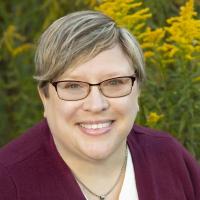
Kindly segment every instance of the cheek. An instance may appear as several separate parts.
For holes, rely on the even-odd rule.
[[[127,114],[132,113],[138,112],[139,108],[138,103],[138,97],[137,97],[132,94],[133,95],[128,96],[123,99],[122,98],[119,106],[120,109],[121,107],[121,110]]]
[[[139,112],[138,100],[139,99],[132,95],[125,97],[123,97],[115,102],[113,102],[113,107],[115,110],[115,114],[117,114],[117,117],[120,123],[125,125],[126,126],[132,126],[136,117],[138,110]]]
[[[61,142],[66,137],[67,133],[69,133],[74,127],[75,120],[77,115],[77,111],[79,107],[78,105],[75,105],[68,102],[64,102],[64,101],[62,102],[56,102],[49,104],[48,110],[47,113],[47,120],[51,131],[54,136],[54,138],[60,138]]]
[[[120,135],[120,137],[119,138],[123,140],[125,136],[126,137],[127,137],[131,130],[133,126],[138,110],[138,99],[134,98],[133,99],[131,95],[120,99],[120,102],[118,98],[118,103],[116,103],[115,110],[116,117],[117,121],[116,125],[117,125],[115,130],[118,136]]]
[[[123,127],[127,129],[127,132],[131,132],[130,131],[135,121],[137,114],[139,110],[138,101],[138,95],[137,97],[134,93],[132,94],[125,100],[124,99],[123,105],[124,103],[123,116],[124,118],[123,123],[125,127]]]
[[[80,105],[78,103],[74,102],[63,102],[59,104],[58,104],[56,109],[55,112],[57,112],[58,118],[62,118],[60,119],[66,121],[70,122],[68,121],[73,121],[73,120],[77,115],[79,108],[80,110]]]
[[[58,99],[50,99],[46,106],[45,112],[47,116],[47,118],[55,123],[60,123],[64,121],[69,121],[73,119],[79,109],[80,105],[79,106],[78,102],[69,102]]]

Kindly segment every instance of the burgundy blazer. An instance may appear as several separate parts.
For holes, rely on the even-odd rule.
[[[46,120],[44,120],[33,127],[20,137],[7,145],[0,150],[0,200],[85,200],[85,199],[69,168],[64,162],[56,149]],[[140,126],[134,125],[132,130],[129,135],[127,141],[132,157],[135,171],[137,191],[139,196],[139,200],[200,200],[200,166],[186,150],[173,138],[169,135],[162,132],[158,132],[151,129],[145,128]]]

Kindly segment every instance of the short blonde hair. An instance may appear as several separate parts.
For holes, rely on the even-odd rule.
[[[137,79],[139,83],[143,82],[145,75],[143,53],[138,43],[132,34],[124,28],[121,28],[117,26],[115,21],[101,12],[95,11],[79,11],[67,15],[57,20],[48,27],[41,37],[35,55],[35,65],[36,69],[34,78],[38,81],[39,88],[43,88],[50,81],[55,79],[65,72],[68,68],[87,61],[94,57],[101,52],[112,47],[117,44],[119,44],[124,52],[130,59],[137,75]]]

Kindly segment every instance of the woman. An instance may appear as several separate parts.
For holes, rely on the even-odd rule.
[[[108,200],[176,200],[195,200],[200,199],[200,168],[198,164],[180,144],[169,135],[133,124],[139,108],[138,101],[141,85],[145,76],[142,51],[133,36],[125,29],[118,27],[113,20],[99,12],[91,11],[74,12],[54,22],[42,35],[35,56],[36,70],[35,78],[38,82],[38,89],[44,108],[44,120],[33,127],[25,134],[2,149],[0,153],[0,200],[99,200],[103,199]]]

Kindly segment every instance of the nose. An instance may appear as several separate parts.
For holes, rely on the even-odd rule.
[[[98,87],[99,86],[94,86],[90,88],[92,89],[91,90],[89,94],[84,100],[83,106],[83,110],[97,113],[103,111],[107,110],[109,107],[109,103],[108,99],[104,96],[103,95]]]

